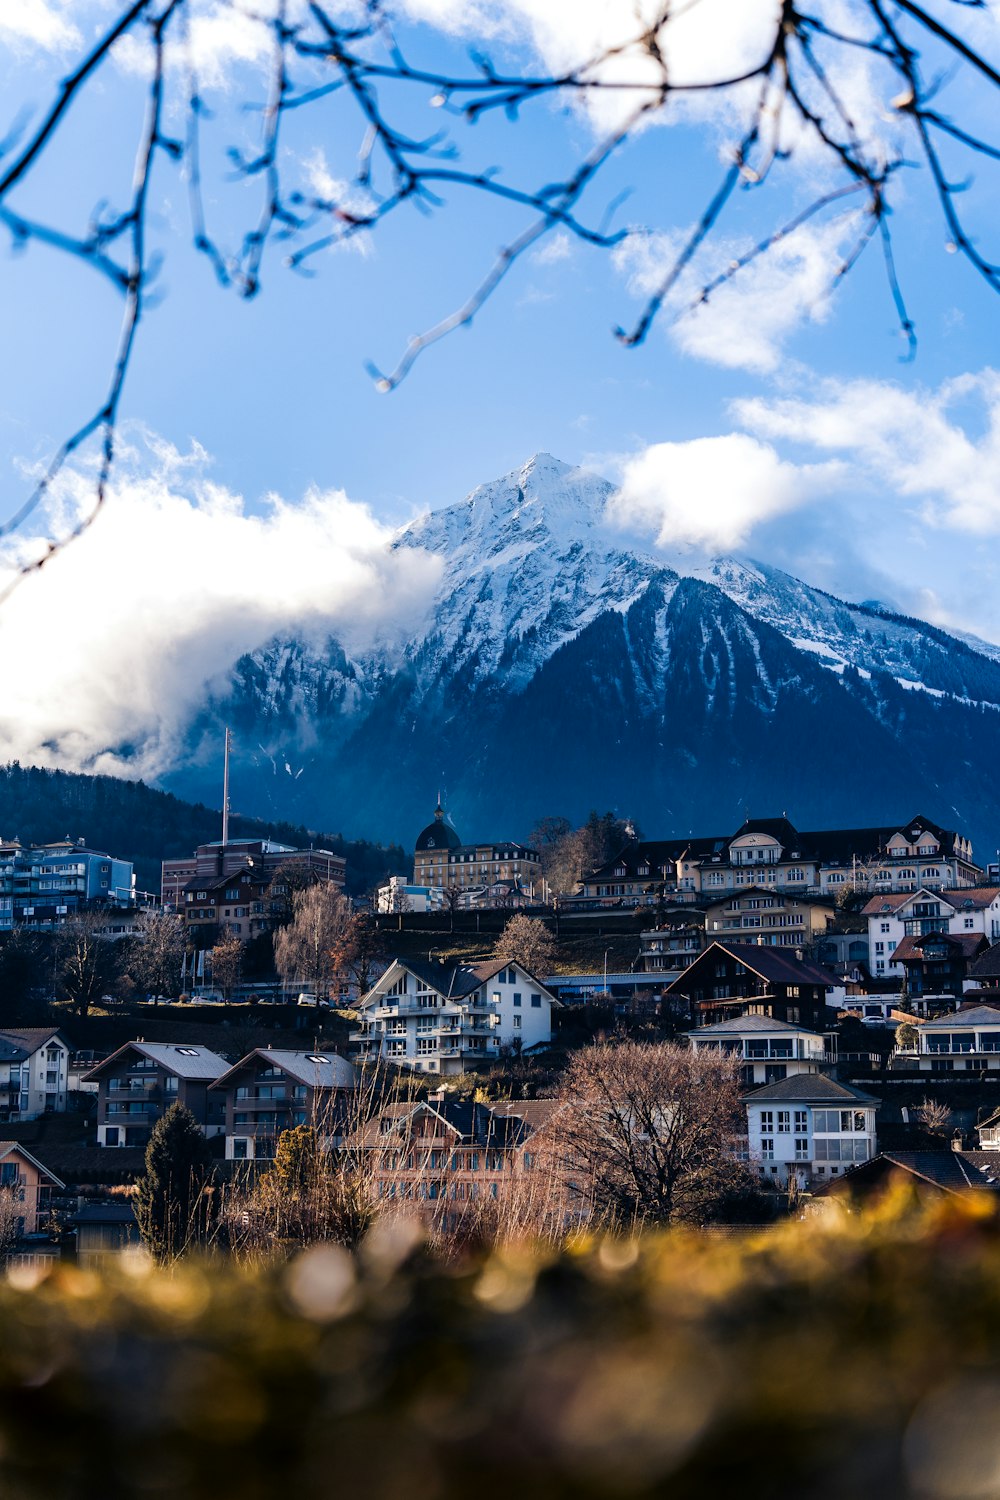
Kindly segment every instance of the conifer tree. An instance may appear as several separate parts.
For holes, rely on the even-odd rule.
[[[185,1105],[175,1102],[154,1125],[146,1151],[144,1172],[135,1185],[135,1212],[143,1242],[152,1255],[161,1260],[173,1259],[204,1238],[210,1219],[210,1197],[211,1155],[209,1145],[193,1114]]]

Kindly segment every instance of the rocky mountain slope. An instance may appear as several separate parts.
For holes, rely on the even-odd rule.
[[[241,806],[372,836],[410,839],[426,820],[441,785],[462,837],[525,836],[537,818],[553,812],[581,818],[591,806],[629,813],[649,835],[697,830],[727,832],[747,814],[787,813],[803,827],[908,817],[918,806],[932,818],[969,830],[984,859],[1000,825],[1000,796],[990,772],[1000,750],[1000,666],[993,649],[875,607],[845,603],[773,567],[740,558],[668,559],[631,545],[604,523],[610,483],[538,454],[521,469],[476,490],[461,503],[429,514],[399,533],[393,546],[426,548],[444,559],[441,584],[426,628],[350,658],[338,642],[277,641],[235,664],[230,697],[208,703],[191,735],[192,756],[168,783],[184,795],[208,796],[219,775],[201,747],[218,744],[218,724],[231,722],[238,746],[233,788]]]

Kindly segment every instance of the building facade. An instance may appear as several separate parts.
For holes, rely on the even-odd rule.
[[[445,1075],[461,1073],[471,1066],[494,1060],[503,1047],[526,1051],[551,1042],[553,1012],[561,1002],[542,984],[519,965],[494,962],[474,965],[440,961],[420,962],[396,959],[359,1004],[363,1025],[350,1038],[360,1060],[382,1059],[419,1071]]]
[[[226,1160],[242,1161],[273,1159],[277,1141],[283,1131],[307,1125],[315,1129],[324,1149],[332,1149],[339,1145],[350,1116],[350,1100],[356,1085],[356,1073],[350,1062],[333,1052],[303,1052],[258,1047],[211,1084],[211,1092],[221,1100],[224,1116]]]
[[[776,1082],[802,1074],[813,1074],[836,1061],[836,1042],[834,1038],[765,1015],[749,1014],[702,1027],[686,1033],[693,1051],[722,1051],[739,1059],[742,1085],[749,1088]]]
[[[802,1187],[836,1178],[856,1164],[869,1161],[878,1154],[875,1119],[879,1101],[862,1091],[819,1072],[813,1075],[796,1075],[752,1091],[745,1099],[748,1126],[749,1154],[764,1179],[785,1187],[792,1178]]]
[[[287,871],[291,881],[310,880],[327,882],[342,890],[345,882],[346,864],[344,858],[324,849],[298,849],[266,839],[247,839],[201,845],[190,858],[163,861],[161,877],[161,900],[164,906],[180,914],[193,949],[211,948],[222,931],[232,932],[244,942],[273,927],[278,916],[286,913],[291,889],[280,876]]]
[[[746,889],[709,904],[706,909],[705,932],[709,940],[748,942],[759,941],[766,945],[809,949],[834,926],[836,914],[835,904],[830,897],[811,897],[787,890],[751,885]]]
[[[985,936],[991,944],[1000,940],[1000,888],[991,886],[967,888],[950,892],[923,887],[911,892],[885,893],[873,896],[861,911],[868,923],[869,968],[873,978],[902,979],[905,971],[895,955],[905,937],[924,937],[937,931],[958,935],[977,934]]]
[[[827,1020],[827,999],[833,988],[833,977],[804,959],[800,950],[790,951],[760,944],[715,942],[665,989],[664,1000],[686,999],[692,1020],[701,1025],[753,1014],[775,1018],[821,1032]]]
[[[83,839],[36,846],[23,846],[16,840],[0,844],[0,931],[23,925],[46,927],[57,926],[75,912],[92,908],[128,908],[134,906],[136,897],[134,868],[131,862],[89,848]]]
[[[922,1072],[995,1072],[1000,1069],[1000,1009],[985,1005],[973,1005],[916,1024],[917,1041],[915,1054],[905,1055],[897,1054],[894,1065],[902,1064]]]
[[[30,1235],[38,1233],[45,1218],[52,1189],[64,1189],[64,1184],[20,1143],[0,1140],[0,1191],[7,1191],[13,1194],[19,1221],[18,1235]]]
[[[228,1071],[230,1064],[221,1056],[205,1047],[180,1043],[150,1043],[133,1040],[86,1073],[84,1081],[97,1084],[97,1144],[102,1147],[145,1147],[155,1123],[175,1101],[189,1108],[207,1137],[221,1133],[225,1125],[224,1100],[218,1093],[209,1093],[209,1085]]]
[[[535,850],[510,840],[464,844],[439,803],[435,809],[433,821],[420,834],[416,842],[412,886],[441,891],[455,891],[466,897],[469,904],[494,905],[520,905],[526,899],[541,900],[543,895],[540,854]]]
[[[751,886],[834,899],[847,888],[873,892],[914,890],[919,884],[942,890],[974,885],[983,872],[973,861],[971,843],[965,836],[918,815],[906,823],[875,828],[799,832],[787,818],[748,819],[734,835],[633,842],[605,865],[585,876],[581,889],[585,899],[638,905],[656,903],[667,896],[695,901],[718,897]]]
[[[40,1028],[6,1028],[0,1031],[0,1121],[30,1121],[45,1114],[66,1112],[68,1102],[70,1046],[57,1027]]]

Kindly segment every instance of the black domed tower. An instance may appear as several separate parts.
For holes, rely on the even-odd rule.
[[[441,886],[447,883],[448,855],[462,848],[461,839],[446,815],[439,799],[435,809],[433,821],[422,830],[416,841],[414,867],[414,885]]]

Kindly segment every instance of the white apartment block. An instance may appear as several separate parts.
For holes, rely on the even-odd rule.
[[[814,1074],[826,1063],[833,1063],[832,1045],[819,1033],[767,1015],[750,1013],[693,1030],[686,1034],[693,1051],[724,1051],[739,1059],[742,1081],[748,1087],[769,1084],[802,1074]]]
[[[922,936],[935,931],[957,934],[967,933],[982,934],[992,943],[1000,940],[1000,886],[965,888],[948,892],[923,887],[911,892],[887,892],[872,897],[862,910],[869,927],[869,970],[875,978],[902,979],[903,967],[892,957],[904,936]]]
[[[37,1028],[5,1028],[0,1031],[0,1121],[28,1121],[47,1113],[65,1113],[67,1104],[70,1047],[57,1027]]]
[[[420,962],[395,960],[359,1004],[363,1026],[350,1037],[359,1060],[380,1058],[414,1070],[447,1076],[496,1058],[505,1046],[527,1051],[550,1042],[552,1034],[552,1012],[561,1002],[519,964],[492,962],[476,965],[437,961]]]
[[[875,1119],[878,1101],[854,1087],[838,1082],[824,1074],[800,1074],[755,1090],[744,1099],[748,1123],[749,1158],[757,1165],[763,1179],[785,1186],[793,1178],[802,1186],[835,1178],[857,1164],[870,1160],[878,1154]]]

